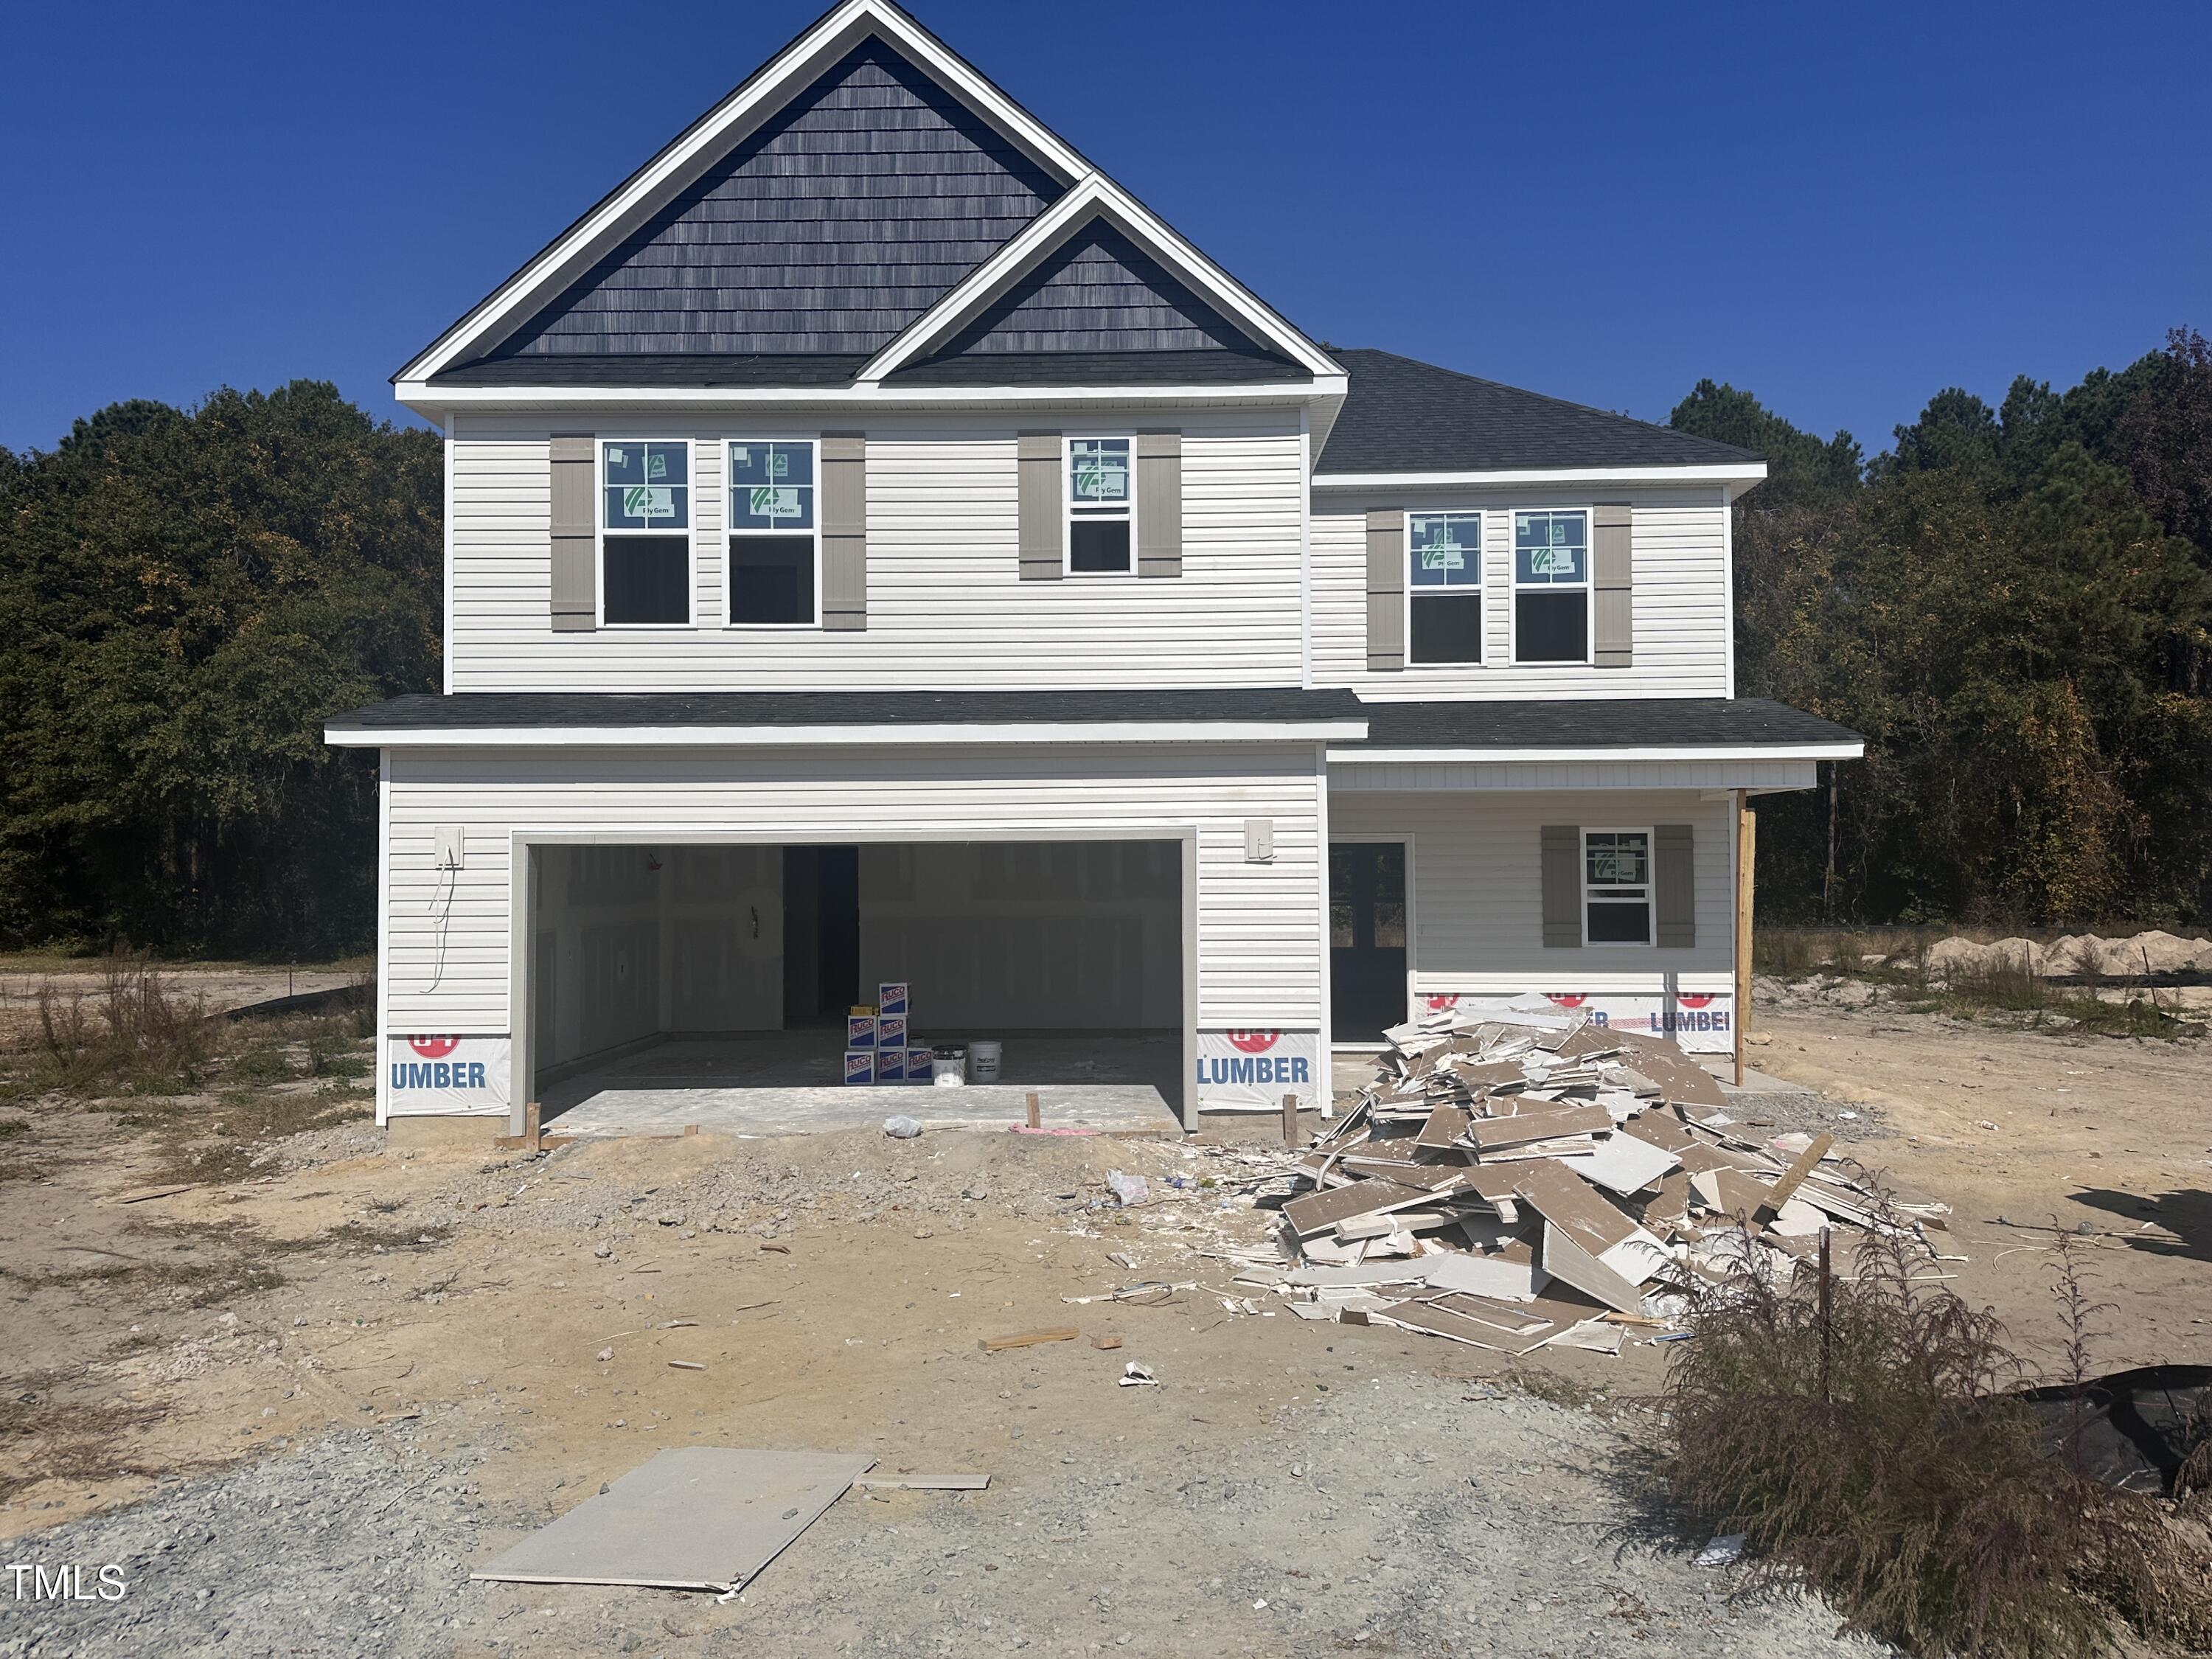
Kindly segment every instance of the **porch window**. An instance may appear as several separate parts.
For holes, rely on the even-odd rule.
[[[1066,442],[1067,570],[1069,574],[1129,574],[1133,569],[1134,487],[1130,438],[1073,438]]]
[[[1478,512],[1414,513],[1408,514],[1410,660],[1415,664],[1479,664],[1481,660],[1481,594],[1482,515]]]
[[[734,441],[729,444],[729,554],[727,568],[727,621],[733,625],[813,627],[818,623],[819,561],[816,445],[812,440]]]
[[[691,555],[688,441],[608,441],[600,445],[601,481],[601,621],[603,624],[687,625],[691,620]]]
[[[1583,835],[1584,942],[1590,945],[1650,945],[1652,941],[1651,832],[1648,830],[1585,830]]]
[[[1580,510],[1516,511],[1514,515],[1514,659],[1517,664],[1588,663],[1590,600],[1589,513]]]

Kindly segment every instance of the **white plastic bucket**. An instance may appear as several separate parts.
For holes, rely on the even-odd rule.
[[[1000,1079],[1002,1046],[999,1041],[972,1041],[969,1046],[969,1070],[970,1080],[978,1085],[996,1084]]]
[[[947,1044],[936,1046],[933,1051],[933,1081],[936,1086],[962,1086],[967,1080],[968,1050],[963,1045]]]

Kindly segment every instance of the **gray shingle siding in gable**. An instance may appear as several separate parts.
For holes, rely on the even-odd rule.
[[[626,240],[490,356],[865,354],[878,349],[1060,193],[1057,182],[884,42],[871,40],[857,47],[637,233]]]
[[[1423,471],[1455,471],[1744,464],[1761,458],[1741,448],[1378,350],[1327,348],[1348,373],[1348,395],[1316,470],[1317,474]]]
[[[940,375],[951,365],[982,359],[1037,360],[1054,354],[1087,355],[1200,353],[1275,363],[1284,361],[1261,348],[1117,229],[1096,222],[1078,233],[947,344],[909,373],[908,379]]]

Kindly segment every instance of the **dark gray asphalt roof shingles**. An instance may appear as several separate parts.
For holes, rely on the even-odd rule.
[[[1650,699],[1389,702],[1361,700],[1348,690],[1243,689],[1205,690],[614,693],[587,692],[416,694],[330,717],[334,728],[370,731],[503,729],[537,727],[880,726],[1123,723],[1282,724],[1365,719],[1370,749],[1801,747],[1856,740],[1856,734],[1824,719],[1763,699]]]
[[[1802,746],[1858,741],[1858,734],[1824,719],[1765,698],[1668,699],[1365,702],[1370,732],[1363,746],[1376,749],[1603,749]]]
[[[1349,374],[1348,394],[1316,468],[1316,474],[1424,471],[1467,471],[1742,464],[1760,459],[1750,451],[1378,350],[1327,348]]]

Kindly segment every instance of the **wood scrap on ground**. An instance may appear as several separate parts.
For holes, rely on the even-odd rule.
[[[1689,1282],[1723,1283],[1747,1272],[1779,1279],[1808,1267],[1809,1247],[1826,1226],[1942,1228],[1944,1205],[1879,1194],[1826,1135],[1744,1139],[1717,1079],[1668,1040],[1608,1027],[1538,997],[1461,1001],[1391,1030],[1374,1080],[1295,1164],[1273,1261],[1240,1253],[1237,1285],[1274,1291],[1300,1318],[1380,1324],[1515,1354],[1552,1344],[1617,1353],[1631,1328],[1677,1335]]]

